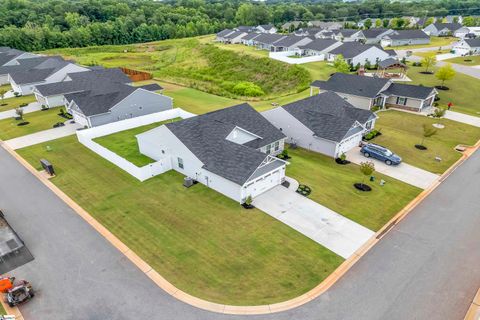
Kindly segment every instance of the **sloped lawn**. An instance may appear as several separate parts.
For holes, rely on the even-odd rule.
[[[254,305],[278,302],[295,297],[314,287],[332,272],[344,259],[264,213],[257,210],[245,210],[239,204],[200,184],[187,189],[182,185],[183,176],[173,171],[158,176],[142,183],[84,147],[72,136],[48,142],[51,151],[46,150],[46,143],[19,150],[21,156],[38,168],[38,159],[46,158],[54,165],[57,175],[52,181],[118,237],[162,275],[180,289],[198,297],[220,303],[239,305]]]
[[[416,196],[420,193],[421,189],[412,186],[384,175],[375,172],[376,181],[366,183],[374,189],[370,192],[362,192],[355,189],[352,184],[362,181],[363,176],[358,165],[351,163],[347,165],[338,165],[332,158],[300,148],[296,149],[288,149],[289,153],[292,158],[288,160],[291,164],[287,166],[287,175],[295,179],[301,184],[309,186],[312,190],[309,198],[366,227],[376,232]],[[387,182],[383,187],[378,184],[381,178]]]

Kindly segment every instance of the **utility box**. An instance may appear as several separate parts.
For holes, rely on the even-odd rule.
[[[189,177],[185,177],[184,180],[183,185],[188,188],[192,186],[194,183],[193,179]]]
[[[55,174],[53,166],[49,161],[45,159],[41,159],[40,162],[45,171],[51,176],[54,176]]]

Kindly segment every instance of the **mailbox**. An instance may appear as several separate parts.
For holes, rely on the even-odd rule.
[[[45,171],[51,176],[55,175],[54,169],[52,164],[47,160],[45,159],[41,159],[40,162]]]

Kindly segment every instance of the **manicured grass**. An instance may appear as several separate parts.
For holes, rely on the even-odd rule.
[[[9,110],[14,109],[18,107],[23,104],[28,104],[32,102],[35,102],[36,100],[34,95],[28,95],[26,96],[14,97],[6,99],[0,100],[0,112]]]
[[[331,74],[336,72],[336,69],[332,66],[326,62],[322,61],[318,61],[320,62],[313,62],[299,65],[302,67],[306,69],[310,73],[312,80],[327,80],[330,76]]]
[[[12,118],[0,120],[0,140],[7,140],[44,130],[51,129],[55,123],[60,122],[64,122],[68,120],[59,116],[58,115],[60,108],[53,108],[45,111],[38,111],[30,113],[24,114],[24,121],[28,121],[29,125],[19,126],[17,124],[23,121]]]
[[[454,150],[454,147],[459,144],[474,145],[480,137],[480,128],[445,119],[434,119],[419,115],[411,114],[399,111],[390,110],[378,113],[379,117],[376,124],[376,128],[381,130],[382,135],[375,138],[372,142],[388,147],[394,152],[399,154],[405,162],[431,172],[440,174],[447,170],[451,165],[461,157],[461,153]],[[445,129],[438,129],[436,135],[425,139],[424,145],[428,147],[428,150],[422,151],[415,148],[414,145],[421,143],[423,135],[423,124],[431,125],[435,123],[440,123],[445,125]],[[435,160],[436,156],[442,157],[442,161],[439,162]]]
[[[480,65],[480,55],[475,55],[477,56],[472,56],[458,57],[445,60],[447,62],[448,62],[465,65],[469,66],[473,66]],[[464,61],[466,60],[472,60],[470,61]]]
[[[137,140],[135,136],[139,134],[162,125],[162,124],[179,120],[180,118],[151,124],[127,130],[96,138],[93,140],[106,148],[114,152],[139,167],[140,167],[156,161],[140,153],[138,146]]]
[[[458,38],[452,37],[439,37],[431,36],[431,40],[429,44],[410,45],[404,46],[386,47],[385,49],[405,50],[432,47],[440,47],[447,46],[453,43],[454,42],[458,41]]]
[[[293,298],[311,289],[325,278],[342,262],[342,258],[260,211],[243,209],[239,204],[200,184],[188,188],[182,187],[183,176],[173,171],[155,177],[144,182],[140,182],[84,147],[72,136],[19,150],[19,154],[40,170],[37,159],[46,158],[55,166],[57,176],[51,180],[55,184],[111,231],[163,276],[179,288],[195,296],[216,302],[240,305],[250,305],[271,303]],[[47,144],[52,151],[46,151]]]
[[[0,315],[6,315],[7,314],[2,304],[0,304]]]
[[[422,58],[431,56],[435,56],[439,54],[442,54],[450,52],[450,50],[441,50],[439,51],[430,51],[414,52],[413,54],[416,56],[422,57]]]
[[[362,192],[355,189],[353,183],[362,182],[363,177],[358,165],[353,164],[343,165],[336,164],[333,158],[303,149],[288,149],[291,159],[287,160],[291,163],[287,168],[287,175],[296,179],[299,183],[308,185],[312,190],[309,198],[370,229],[376,231],[386,224],[395,214],[421,192],[420,189],[375,172],[376,182],[366,182],[374,189],[370,192]],[[383,186],[379,186],[379,182],[383,178],[387,183]]]
[[[480,80],[458,72],[453,79],[445,82],[445,86],[449,86],[450,90],[438,90],[440,101],[438,101],[440,105],[446,106],[449,102],[453,103],[452,111],[455,111],[477,116],[480,116],[480,104],[478,104],[478,88],[480,88]],[[436,78],[435,75],[427,75],[419,73],[426,69],[423,67],[414,67],[410,65],[407,74],[413,81],[408,84],[417,84],[427,86],[432,86],[440,85],[441,81]],[[434,72],[439,68],[433,68]]]
[[[11,90],[11,85],[9,84],[3,84],[5,85],[0,85],[0,91],[3,90],[7,91]]]

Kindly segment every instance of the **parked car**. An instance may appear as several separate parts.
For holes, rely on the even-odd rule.
[[[8,290],[7,295],[7,302],[10,307],[12,307],[24,302],[28,301],[34,297],[34,293],[31,285],[28,281],[22,280],[19,284],[12,288]]]
[[[397,155],[388,149],[382,146],[375,144],[370,143],[365,145],[361,148],[361,152],[364,156],[368,158],[369,157],[375,158],[386,163],[388,165],[397,165],[401,163],[402,159]]]
[[[58,122],[54,124],[53,127],[54,128],[62,127],[66,125],[62,122]]]

